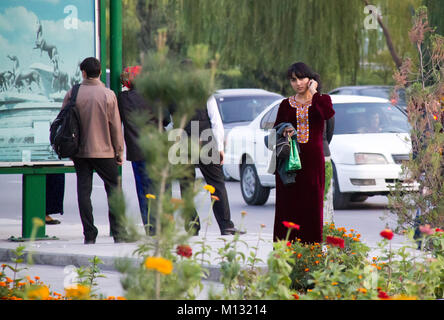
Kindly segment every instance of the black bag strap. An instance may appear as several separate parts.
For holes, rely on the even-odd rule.
[[[76,105],[75,104],[77,97],[78,92],[80,87],[80,84],[77,84],[73,86],[71,93],[70,102],[71,100],[72,105]]]

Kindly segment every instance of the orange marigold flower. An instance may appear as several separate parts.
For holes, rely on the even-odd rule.
[[[303,271],[307,272],[311,269],[307,268],[304,268],[306,269]]]
[[[359,292],[365,294],[367,293],[367,289],[365,288],[360,288],[356,290]]]
[[[163,274],[167,275],[171,273],[173,269],[173,265],[171,261],[161,257],[148,257],[145,261],[144,266],[148,269],[153,269]]]
[[[50,294],[49,288],[45,286],[44,286],[28,291],[27,295],[29,299],[36,300],[43,300],[48,299],[48,298]]]
[[[291,295],[295,298],[294,299],[298,300],[299,299],[299,295],[295,293]]]
[[[300,252],[297,256],[297,258],[301,258],[302,256],[302,254]]]
[[[338,282],[332,282],[332,284],[330,285],[334,286],[338,285]]]
[[[0,287],[5,287],[7,285],[6,282],[2,281],[1,283],[0,281]]]
[[[219,198],[219,197],[212,195],[211,194],[211,199],[217,201],[221,200]]]

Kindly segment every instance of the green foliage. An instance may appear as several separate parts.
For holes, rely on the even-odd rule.
[[[443,177],[444,163],[443,150],[444,140],[442,102],[444,82],[440,68],[444,61],[444,38],[439,35],[433,34],[433,30],[428,27],[427,8],[421,6],[416,12],[414,22],[409,34],[411,41],[417,49],[418,62],[414,63],[409,59],[405,60],[399,72],[395,73],[394,77],[397,83],[396,88],[406,88],[408,103],[407,108],[408,118],[411,128],[410,136],[413,151],[408,162],[404,163],[402,176],[405,183],[398,182],[389,195],[389,207],[392,213],[397,216],[398,230],[404,230],[410,227],[428,223],[434,227],[442,227],[444,223],[444,182]],[[413,185],[420,192],[407,192]]]

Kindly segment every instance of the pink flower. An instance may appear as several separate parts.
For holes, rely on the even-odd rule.
[[[419,226],[419,228],[420,232],[428,235],[431,235],[435,233],[435,230],[431,228],[429,224],[427,224],[423,226]]]
[[[394,234],[392,230],[388,229],[384,229],[380,234],[382,237],[387,239],[390,240],[393,238]]]

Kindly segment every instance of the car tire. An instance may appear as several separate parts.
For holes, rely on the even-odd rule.
[[[358,193],[354,193],[356,194],[352,194],[350,200],[352,202],[363,202],[367,200],[368,198],[368,196],[367,195],[363,195]]]
[[[241,175],[240,184],[242,195],[245,201],[249,205],[262,205],[266,203],[269,197],[270,191],[270,187],[263,187],[260,183],[255,166],[251,164],[244,164],[241,168]]]
[[[332,163],[333,171],[333,206],[335,210],[340,210],[347,209],[350,202],[350,198],[352,196],[348,193],[341,193],[339,189],[339,185],[338,181],[337,172],[334,163]]]

